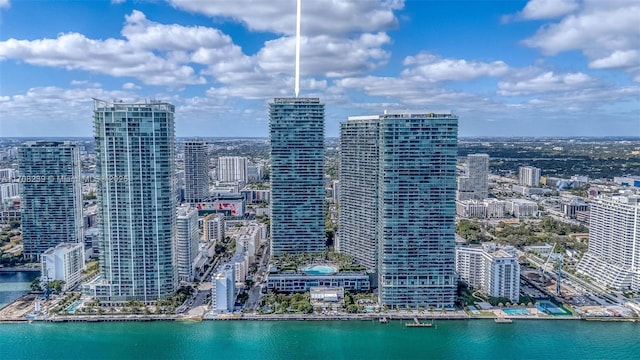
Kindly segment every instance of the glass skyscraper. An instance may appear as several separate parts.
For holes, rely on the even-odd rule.
[[[176,250],[174,242],[176,227],[176,213],[174,191],[174,106],[168,103],[154,101],[146,103],[107,102],[96,100],[94,110],[94,130],[96,145],[96,159],[100,260],[100,280],[91,284],[91,294],[106,302],[120,302],[134,300],[149,302],[164,298],[176,290],[177,282]]]
[[[340,201],[337,251],[351,255],[357,261],[365,266],[369,272],[376,272],[377,266],[377,247],[378,189],[379,147],[378,143],[380,116],[364,116],[362,117],[349,117],[348,121],[341,123],[340,142],[340,180],[339,197]]]
[[[321,252],[325,249],[324,182],[324,104],[321,104],[318,98],[275,98],[269,106],[271,153],[271,254],[275,256],[285,253]]]
[[[21,200],[21,217],[24,255],[34,260],[39,258],[47,249],[54,247],[61,243],[72,243],[83,242],[83,230],[81,181],[79,149],[75,144],[68,142],[38,141],[40,142],[29,142],[18,148],[18,168],[21,175],[19,185]]]
[[[380,116],[379,138],[378,203],[378,282],[380,303],[392,307],[432,307],[441,308],[454,306],[457,286],[455,271],[455,212],[457,133],[458,117],[451,114],[415,113],[386,113]]]
[[[194,204],[201,202],[208,198],[209,187],[207,144],[203,141],[186,141],[184,151],[185,200],[187,203]]]

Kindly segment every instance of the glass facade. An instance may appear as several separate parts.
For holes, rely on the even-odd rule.
[[[21,197],[21,219],[24,250],[24,255],[34,260],[38,258],[48,249],[56,246],[61,243],[74,243],[83,242],[82,196],[79,149],[75,144],[68,142],[30,142],[18,148],[19,189]]]
[[[379,116],[371,117],[350,117],[348,121],[341,123],[340,142],[340,180],[339,197],[340,201],[339,224],[338,251],[351,255],[357,261],[365,266],[368,272],[375,272],[377,268],[377,233],[378,205],[377,191],[378,185],[379,153],[378,139],[379,135]]]
[[[184,156],[185,180],[185,200],[187,203],[194,204],[205,201],[208,197],[209,187],[208,162],[207,144],[203,141],[189,141],[185,143]]]
[[[120,302],[132,300],[151,302],[165,297],[175,291],[177,282],[176,252],[174,242],[176,226],[176,216],[174,190],[174,105],[158,102],[130,104],[118,102],[112,103],[96,100],[94,111],[94,130],[96,145],[96,173],[97,177],[98,213],[101,283],[96,285],[95,294],[102,300],[109,302]]]
[[[458,119],[455,115],[427,113],[422,114],[399,113],[381,115],[379,133],[380,158],[378,176],[378,282],[380,303],[392,307],[425,307],[448,308],[454,306],[457,283],[455,272],[455,212],[457,133]]]
[[[271,153],[271,254],[275,256],[284,253],[322,252],[325,248],[324,183],[324,104],[321,104],[318,98],[276,98],[269,106]]]

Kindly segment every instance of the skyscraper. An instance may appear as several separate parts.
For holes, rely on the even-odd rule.
[[[43,142],[30,142],[18,148],[18,165],[21,176],[19,187],[21,196],[22,233],[25,256],[35,260],[48,249],[62,243],[77,243],[83,241],[82,195],[81,190],[80,165],[79,149],[76,145],[69,142]]]
[[[184,156],[185,178],[185,202],[192,204],[201,202],[208,198],[209,186],[208,165],[207,146],[204,141],[188,141],[185,143]]]
[[[194,276],[193,271],[193,264],[198,254],[199,244],[198,213],[196,209],[187,205],[184,205],[177,208],[176,243],[176,265],[178,268],[178,275],[179,281],[184,281],[186,282],[193,281]]]
[[[218,180],[225,182],[235,182],[240,181],[246,184],[248,180],[248,162],[246,157],[230,156],[223,156],[218,158]]]
[[[380,116],[379,140],[380,152],[378,187],[378,280],[380,304],[393,307],[450,307],[454,305],[457,283],[455,272],[455,250],[454,246],[457,139],[458,117],[448,113],[442,114],[426,113],[387,113]]]
[[[177,273],[175,247],[176,215],[173,178],[174,174],[174,106],[168,103],[154,101],[146,103],[107,102],[95,99],[94,110],[94,130],[96,145],[96,174],[99,180],[97,186],[101,281],[93,284],[91,294],[106,302],[121,302],[135,300],[150,302],[163,298],[175,291],[177,286]]]
[[[589,243],[588,250],[584,255],[577,267],[577,271],[593,278],[598,282],[606,286],[618,289],[631,289],[635,291],[640,291],[640,196],[601,196],[592,200],[590,205],[589,236]]]
[[[489,155],[485,154],[469,154],[467,157],[467,174],[458,178],[458,188],[456,197],[459,201],[476,199],[481,200],[488,197],[488,184],[489,162]]]
[[[271,151],[271,204],[272,208],[271,225],[271,254],[275,256],[286,253],[322,252],[325,246],[324,201],[324,104],[321,104],[318,98],[276,98],[269,105]]]
[[[340,180],[339,197],[340,201],[339,216],[339,239],[337,250],[350,255],[357,261],[365,266],[369,272],[375,272],[377,268],[377,230],[378,208],[379,130],[380,116],[363,116],[361,117],[349,117],[348,121],[341,123],[340,142]]]

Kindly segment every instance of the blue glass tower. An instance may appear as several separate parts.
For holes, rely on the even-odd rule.
[[[325,248],[324,197],[324,104],[321,104],[318,98],[276,98],[269,105],[271,151],[271,205],[272,209],[271,226],[271,255],[276,256],[286,253],[322,252]]]
[[[387,113],[380,116],[379,140],[378,217],[378,282],[380,303],[392,307],[430,307],[445,308],[454,306],[457,283],[455,272],[455,213],[457,134],[458,118],[451,114],[417,113]]]
[[[174,105],[161,102],[137,103],[107,103],[96,99],[94,113],[94,130],[96,145],[96,174],[99,180],[97,184],[100,260],[100,282],[91,284],[89,294],[107,302],[121,302],[133,300],[151,302],[164,298],[174,292],[177,286],[177,272],[175,243],[176,219],[174,181],[174,155],[175,147],[174,124]]]

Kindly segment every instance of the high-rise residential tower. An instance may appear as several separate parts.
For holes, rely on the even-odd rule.
[[[541,170],[538,168],[530,166],[519,167],[519,184],[524,186],[537,187],[540,185]]]
[[[392,307],[453,307],[456,295],[457,279],[455,272],[455,247],[454,243],[457,140],[458,117],[449,113],[386,113],[380,116],[379,138],[378,219],[378,288],[380,304]]]
[[[325,248],[324,199],[325,195],[324,184],[324,106],[318,98],[275,98],[269,106],[271,153],[271,254],[275,256],[286,253],[322,252]]]
[[[77,243],[83,241],[82,192],[79,149],[75,144],[68,142],[43,142],[29,142],[18,148],[18,165],[21,176],[19,186],[21,197],[22,232],[24,249],[24,255],[34,260],[38,258],[48,249],[62,243]]]
[[[456,198],[461,201],[474,199],[481,200],[488,197],[488,184],[489,162],[489,155],[485,154],[469,154],[467,157],[467,171],[466,176],[462,176],[458,178],[458,188]]]
[[[202,141],[186,141],[184,150],[185,202],[192,204],[201,202],[208,198],[209,186],[208,166],[207,147],[206,142]]]
[[[223,156],[218,158],[218,180],[225,182],[236,182],[240,181],[246,184],[248,180],[248,160],[246,157],[230,156]]]
[[[97,186],[100,259],[100,281],[92,284],[91,294],[106,302],[123,302],[133,300],[149,302],[164,298],[176,290],[177,282],[176,250],[174,241],[176,229],[176,208],[173,185],[175,140],[174,131],[174,106],[168,103],[155,101],[144,103],[107,102],[95,99],[94,110],[94,130],[96,145],[96,174],[99,180]]]
[[[196,208],[191,207],[186,204],[177,208],[176,244],[176,265],[178,268],[178,275],[179,281],[190,282],[194,279],[193,266],[194,262],[198,254],[199,246],[198,212]]]
[[[378,143],[380,116],[364,116],[362,117],[349,117],[348,121],[341,123],[340,142],[340,178],[339,197],[340,201],[339,216],[339,239],[337,250],[350,255],[357,261],[365,266],[369,272],[377,272],[377,236],[379,148]]]
[[[584,255],[577,267],[577,271],[593,278],[598,282],[611,288],[640,291],[640,196],[632,195],[630,196],[601,196],[594,199],[590,202],[589,237],[589,243],[588,250]]]

